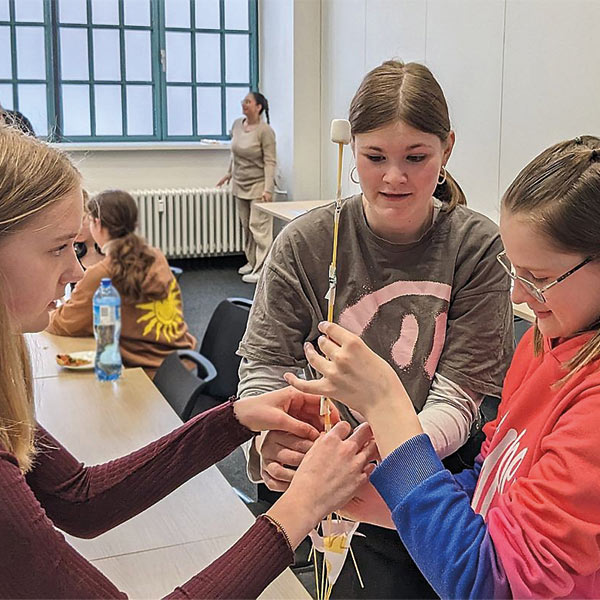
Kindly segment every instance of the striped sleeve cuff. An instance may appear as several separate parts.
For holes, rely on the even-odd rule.
[[[437,472],[444,470],[444,466],[434,450],[429,437],[425,434],[420,434],[408,440],[391,453],[373,472],[369,478],[392,511],[412,490]]]

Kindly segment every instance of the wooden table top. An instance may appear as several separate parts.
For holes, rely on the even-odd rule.
[[[97,560],[92,563],[121,589],[126,591],[130,597],[143,599],[164,597],[176,587],[190,578],[233,545],[240,536],[226,536],[165,548],[161,548],[145,552]],[[290,570],[286,571],[272,582],[258,598],[264,599],[311,599],[310,595]],[[167,564],[172,568],[165,568]],[[134,579],[131,573],[135,573]]]
[[[85,373],[93,372],[93,369],[88,370],[69,370],[58,365],[56,361],[56,355],[73,352],[95,350],[95,341],[93,337],[74,337],[58,336],[45,332],[25,334],[30,351],[34,378],[74,376],[80,377]]]
[[[536,319],[535,315],[526,303],[516,304],[513,303],[513,309],[514,315],[533,323]]]
[[[333,200],[328,199],[324,200],[290,201],[278,202],[256,203],[256,207],[286,222],[288,222],[314,208],[335,202]]]
[[[181,422],[142,369],[126,369],[118,382],[98,382],[92,373],[77,373],[77,377],[48,377],[35,380],[37,419],[80,460],[89,465],[102,463],[127,454],[155,440],[179,426]],[[187,482],[160,502],[119,526],[92,540],[85,540],[69,537],[70,542],[89,559],[102,558],[244,532],[255,520],[216,467],[212,467]]]
[[[214,465],[190,480],[161,501],[135,517],[94,539],[86,540],[66,535],[69,542],[130,596],[140,598],[161,597],[187,580],[231,546],[254,522],[253,516]],[[63,371],[54,362],[54,354],[90,348],[91,338],[70,338],[38,334],[27,336],[34,355],[34,375],[37,419],[80,460],[87,464],[98,464],[129,453],[169,432],[182,423],[142,369],[124,369],[122,377],[115,382],[99,382],[92,371]],[[262,594],[261,598],[310,598],[308,594],[289,568]]]

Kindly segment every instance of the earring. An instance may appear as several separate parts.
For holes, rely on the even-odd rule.
[[[354,166],[351,170],[349,176],[350,180],[354,183],[356,184],[360,184],[360,181],[355,179],[354,176],[353,176],[357,169],[356,170],[356,166]]]
[[[437,185],[442,185],[446,182],[447,174],[446,169],[444,165],[442,165],[441,168],[439,176],[438,175]]]

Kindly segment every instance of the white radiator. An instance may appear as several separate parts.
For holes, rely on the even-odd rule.
[[[190,189],[136,190],[130,192],[137,202],[139,211],[139,222],[138,233],[146,239],[150,245],[160,248],[168,258],[206,257],[233,254],[243,252],[243,237],[234,199],[230,190],[219,188]]]

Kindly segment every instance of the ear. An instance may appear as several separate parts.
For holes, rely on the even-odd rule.
[[[451,155],[454,146],[455,140],[455,133],[452,129],[448,135],[447,141],[446,142],[446,146],[443,153],[443,165],[446,165]]]

